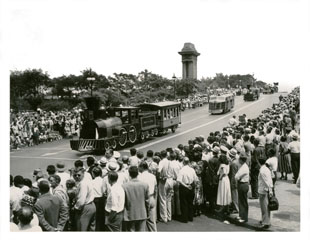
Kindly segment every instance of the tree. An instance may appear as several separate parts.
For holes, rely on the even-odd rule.
[[[176,82],[176,89],[177,95],[187,97],[189,97],[189,95],[196,93],[197,89],[198,81],[195,79],[183,79],[181,80]]]
[[[50,83],[50,79],[48,73],[44,72],[40,69],[28,69],[24,71],[11,71],[10,78],[11,107],[18,108],[19,104],[19,101],[27,100],[33,109],[35,110],[42,100]]]

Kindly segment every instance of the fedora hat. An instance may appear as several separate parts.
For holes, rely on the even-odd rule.
[[[217,153],[221,152],[220,151],[220,148],[216,146],[212,149],[212,152]]]
[[[232,157],[236,157],[237,153],[237,150],[233,149],[232,148],[229,152],[229,156]]]
[[[116,160],[117,159],[121,157],[121,155],[118,151],[114,151],[113,156]]]
[[[99,160],[99,164],[102,165],[109,163],[108,162],[106,158],[107,157],[103,157]]]
[[[111,161],[107,163],[106,167],[108,171],[112,171],[116,172],[118,171],[120,167],[118,163],[113,161]]]
[[[226,153],[229,151],[228,148],[223,145],[221,145],[220,148],[221,152]]]
[[[56,165],[56,167],[57,171],[61,172],[65,171],[66,167],[64,163],[62,162],[58,162]]]

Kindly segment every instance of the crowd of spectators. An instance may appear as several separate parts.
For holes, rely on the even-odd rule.
[[[60,139],[78,134],[81,120],[79,110],[69,111],[58,111],[60,112],[44,111],[39,109],[35,112],[29,112],[31,111],[24,112],[20,112],[16,113],[12,112],[10,115],[11,122],[10,127],[10,149],[19,149],[22,147],[27,147],[40,144],[46,142],[54,141]]]
[[[98,160],[93,156],[87,156],[86,161],[76,160],[69,170],[63,162],[47,166],[46,171],[37,168],[33,174],[33,180],[18,176],[10,176],[11,184],[10,198],[11,220],[11,231],[157,231],[157,221],[168,224],[173,219],[186,223],[194,221],[195,217],[201,214],[219,217],[224,223],[230,224],[228,216],[238,213],[237,219],[241,224],[248,221],[249,198],[259,202],[261,210],[261,229],[268,229],[271,225],[270,212],[268,208],[268,198],[277,192],[276,184],[279,178],[285,181],[299,182],[300,154],[298,119],[299,111],[299,88],[295,88],[287,97],[280,97],[279,103],[263,111],[257,118],[251,119],[244,117],[241,123],[235,118],[229,120],[229,125],[220,131],[210,132],[207,137],[199,136],[188,141],[187,145],[180,144],[175,148],[167,148],[158,153],[149,150],[145,153],[132,148],[129,156],[123,155],[116,151],[108,150],[102,158]]]

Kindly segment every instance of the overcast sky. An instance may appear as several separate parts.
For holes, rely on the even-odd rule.
[[[178,53],[186,42],[191,42],[201,54],[198,58],[198,77],[213,77],[216,73],[233,74],[254,74],[257,79],[270,83],[280,82],[280,90],[288,90],[307,79],[307,39],[309,25],[308,10],[308,1],[304,0],[182,0],[177,1],[145,0],[116,0],[110,1],[100,0],[61,0],[6,0],[6,42],[9,46],[6,50],[10,70],[23,70],[27,68],[41,68],[49,73],[51,77],[72,74],[79,74],[81,70],[89,67],[101,74],[110,75],[114,73],[129,73],[136,74],[145,69],[169,78],[175,73],[178,78],[182,76],[181,57]]]

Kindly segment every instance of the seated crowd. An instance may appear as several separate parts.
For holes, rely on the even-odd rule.
[[[49,112],[38,109],[38,112],[27,112],[11,113],[10,116],[11,120],[10,129],[10,149],[18,149],[22,147],[37,145],[41,143],[62,139],[64,137],[70,136],[78,134],[81,120],[80,116],[79,111],[75,110],[70,112],[70,111]]]
[[[168,223],[173,219],[186,223],[203,213],[210,217],[216,217],[228,224],[230,214],[238,214],[237,220],[241,223],[247,222],[249,209],[248,202],[249,198],[259,201],[261,209],[261,228],[266,229],[271,226],[270,212],[268,208],[268,197],[276,192],[276,182],[279,174],[281,179],[296,182],[299,178],[300,159],[299,132],[295,130],[297,123],[295,103],[300,91],[296,89],[287,96],[281,98],[280,102],[265,110],[256,119],[247,119],[243,122],[233,121],[221,131],[211,132],[207,138],[200,136],[188,141],[188,145],[179,144],[176,148],[168,148],[158,152],[149,150],[145,153],[132,148],[129,156],[125,155],[121,156],[118,151],[108,150],[99,161],[93,156],[87,156],[86,161],[76,160],[73,167],[67,170],[64,162],[47,166],[46,172],[40,169],[35,170],[33,180],[19,176],[10,176],[11,186],[10,204],[11,214],[11,231],[157,231],[157,222]]]

